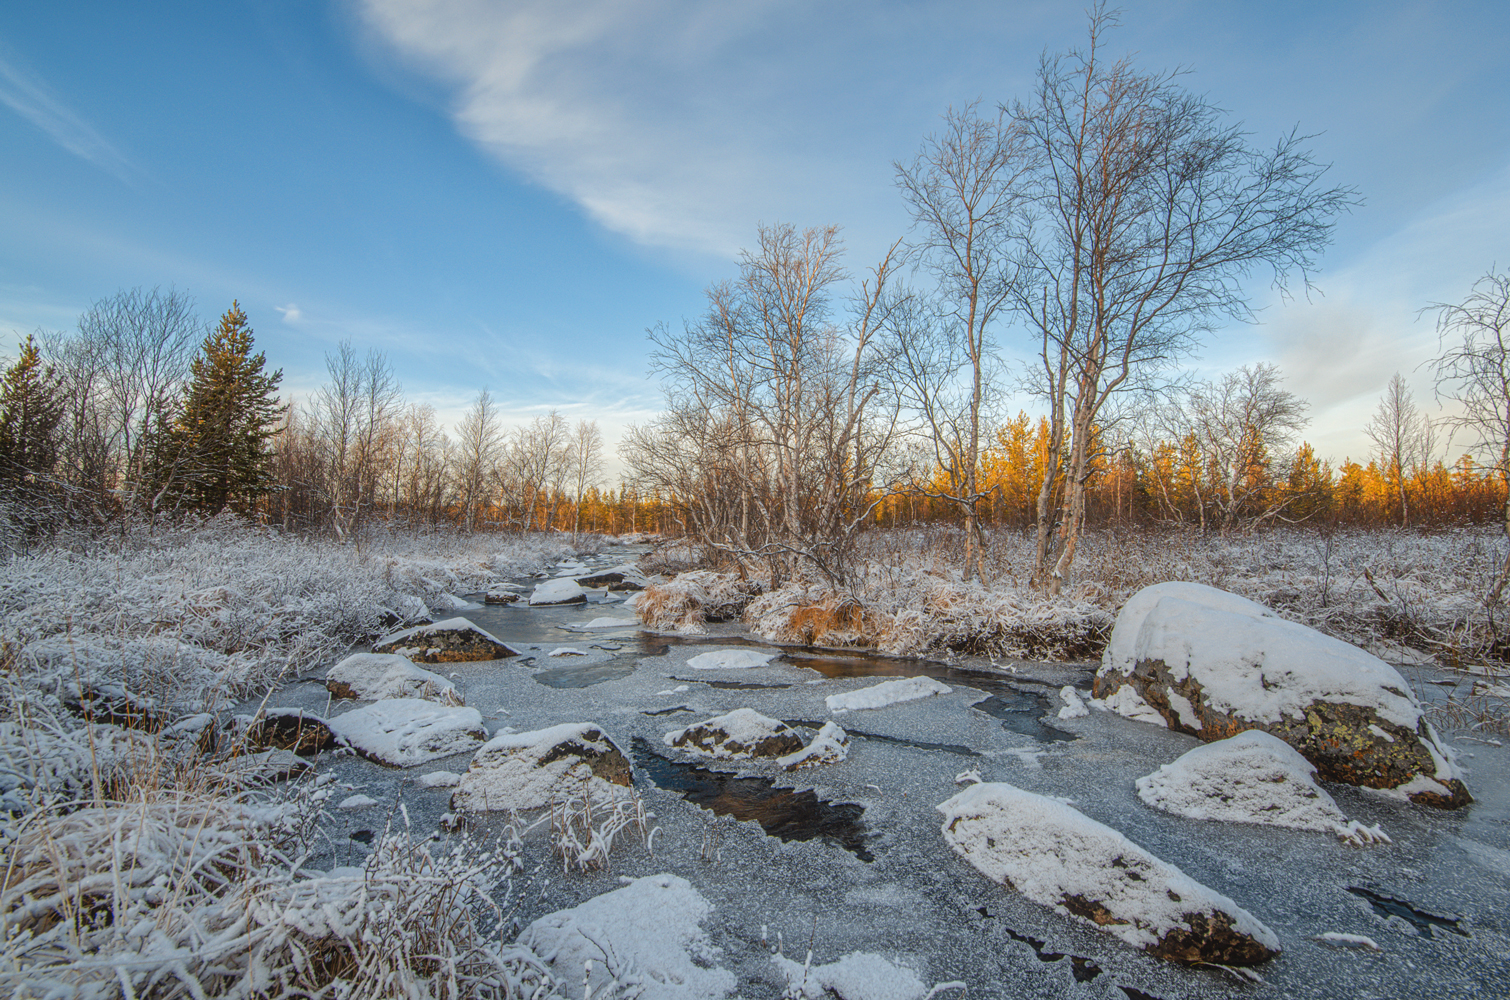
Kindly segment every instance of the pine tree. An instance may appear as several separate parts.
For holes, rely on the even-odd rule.
[[[174,495],[190,508],[211,515],[228,508],[243,514],[274,487],[270,442],[282,411],[274,394],[283,372],[264,373],[265,354],[252,354],[253,332],[238,302],[234,302],[215,329],[208,334],[191,366],[190,378],[179,413],[166,432],[169,438],[153,447],[153,476],[159,495]]]
[[[7,369],[0,385],[0,483],[9,491],[34,488],[52,472],[59,455],[55,432],[64,412],[51,369],[44,369],[34,339],[29,336],[21,345],[18,360]]]

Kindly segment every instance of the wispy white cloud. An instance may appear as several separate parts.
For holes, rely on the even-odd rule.
[[[293,303],[283,306],[274,306],[275,310],[279,312],[282,318],[283,322],[290,324],[298,324],[303,318],[303,314],[297,304]]]
[[[859,94],[874,95],[875,87],[849,77],[824,90],[810,76],[821,71],[784,53],[773,64],[758,57],[763,33],[792,13],[790,0],[750,0],[737,4],[699,4],[662,0],[628,4],[595,0],[526,0],[501,5],[474,0],[359,0],[363,22],[380,44],[421,70],[455,87],[453,119],[461,132],[507,166],[576,204],[602,226],[641,244],[728,255],[748,241],[757,221],[829,222],[863,191],[891,201],[889,155],[856,148],[848,133],[865,133],[878,109],[850,102],[847,116],[832,112]]]
[[[62,148],[123,180],[129,180],[133,170],[126,158],[92,126],[55,96],[43,82],[0,56],[0,103],[5,105],[40,129]]]

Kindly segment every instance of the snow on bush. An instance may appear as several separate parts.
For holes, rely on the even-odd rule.
[[[1187,818],[1267,825],[1332,833],[1352,845],[1391,841],[1377,825],[1371,828],[1347,819],[1330,795],[1315,783],[1315,768],[1286,743],[1263,731],[1250,730],[1236,736],[1195,748],[1135,783],[1139,797],[1150,806]]]
[[[737,983],[734,975],[716,964],[721,955],[701,927],[712,911],[711,905],[684,879],[668,873],[626,880],[622,888],[590,899],[576,907],[539,918],[520,935],[518,942],[544,958],[570,998],[581,1000],[587,992],[594,996],[631,996],[643,1000],[716,1000],[732,993]]]
[[[132,731],[121,745],[97,725],[92,733],[52,733],[52,751],[71,740],[115,761],[84,790],[51,801],[42,783],[11,790],[25,811],[4,825],[7,868],[0,890],[0,975],[14,997],[208,996],[234,998],[541,997],[553,995],[544,963],[523,947],[505,945],[497,891],[519,868],[517,836],[492,850],[462,839],[444,849],[396,835],[383,838],[362,868],[313,873],[300,868],[321,803],[334,791],[316,780],[248,794],[220,777],[214,768],[180,754],[152,753],[149,739]],[[26,727],[33,746],[44,725]]]

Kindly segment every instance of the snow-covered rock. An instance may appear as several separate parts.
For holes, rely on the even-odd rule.
[[[938,695],[950,693],[951,688],[936,680],[925,675],[888,681],[841,694],[828,696],[825,700],[829,712],[835,714],[855,710],[876,709],[902,702]]]
[[[312,755],[329,746],[335,740],[327,720],[299,708],[269,708],[260,713],[247,729],[243,739],[248,750],[256,752],[272,749],[289,751],[302,755]]]
[[[1017,891],[1034,902],[1087,923],[1153,955],[1176,962],[1242,966],[1260,963],[1279,953],[1279,941],[1271,930],[1228,898],[1200,884],[1171,865],[1152,856],[1118,832],[1087,817],[1064,803],[1001,783],[984,783],[971,786],[938,806],[945,819],[941,831],[954,850],[989,879]]]
[[[1065,703],[1057,714],[1058,718],[1064,720],[1087,716],[1090,712],[1077,690],[1073,686],[1065,685],[1059,692],[1061,700]]]
[[[701,670],[718,669],[739,669],[763,666],[780,654],[780,652],[748,647],[730,647],[696,655],[687,660],[688,667]]]
[[[711,944],[701,926],[713,908],[685,879],[667,873],[630,880],[622,888],[595,897],[573,908],[541,917],[524,930],[517,941],[545,959],[568,997],[580,1000],[588,960],[594,964],[587,988],[595,996],[631,996],[644,1000],[717,1000],[734,992],[736,976],[716,964],[721,952]]]
[[[358,653],[347,657],[327,671],[325,682],[328,691],[336,698],[373,701],[396,698],[415,698],[460,707],[464,702],[454,685],[444,677],[418,667],[406,657],[395,654]]]
[[[799,751],[802,747],[802,738],[783,722],[769,718],[749,708],[742,708],[666,734],[663,738],[665,745],[716,758],[746,759],[752,757],[780,757]]]
[[[374,653],[400,655],[414,661],[427,663],[487,661],[517,656],[519,652],[466,619],[458,617],[397,632],[379,639],[374,645]]]
[[[387,699],[334,717],[329,723],[334,734],[363,756],[389,766],[410,767],[438,758],[471,751],[487,738],[481,715],[475,708],[442,706],[422,699]]]
[[[541,583],[535,587],[528,602],[532,606],[547,606],[586,603],[587,599],[586,593],[574,579],[558,578]]]
[[[337,804],[336,808],[343,810],[359,810],[378,804],[377,800],[367,795],[358,793],[347,797]]]
[[[827,721],[808,745],[793,753],[778,759],[777,763],[786,770],[791,771],[808,767],[841,762],[847,757],[849,738],[847,733],[833,721]]]
[[[554,649],[547,653],[548,657],[584,656],[588,655],[583,651],[574,647],[562,646]]]
[[[1262,729],[1283,740],[1315,765],[1323,779],[1400,792],[1415,802],[1452,809],[1472,801],[1461,775],[1396,668],[1359,648],[1277,616],[1267,608],[1238,596],[1195,583],[1165,583],[1142,589],[1121,610],[1095,680],[1094,694],[1108,707],[1131,716],[1156,714],[1169,727],[1212,742],[1248,729]]]
[[[626,787],[632,784],[631,768],[624,754],[595,723],[568,723],[537,731],[499,734],[478,750],[452,796],[452,809],[462,811],[526,810],[544,807],[554,800],[589,791],[594,782],[606,782]]]
[[[611,591],[641,591],[651,582],[639,568],[631,564],[623,564],[610,569],[576,577],[578,582],[582,587],[607,587]]]
[[[515,603],[521,599],[521,595],[514,590],[511,585],[491,585],[485,594],[483,603],[493,605]]]
[[[784,996],[804,1000],[922,1000],[928,993],[927,987],[911,969],[897,966],[882,956],[870,953],[854,952],[834,962],[816,966],[808,966],[781,955],[773,955],[772,959],[788,983]]]
[[[1315,768],[1286,743],[1261,730],[1249,730],[1231,738],[1198,747],[1135,782],[1139,797],[1150,806],[1184,817],[1277,826],[1333,833],[1345,841],[1357,844],[1390,840],[1378,826],[1368,827],[1346,818],[1329,794],[1314,783]]]

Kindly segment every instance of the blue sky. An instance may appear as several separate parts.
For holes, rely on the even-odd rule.
[[[911,157],[947,105],[1027,96],[1040,52],[1081,42],[1084,4],[1052,2],[485,2],[481,0],[220,0],[210,3],[8,2],[0,10],[0,335],[11,341],[36,328],[69,329],[92,301],[134,285],[175,286],[192,294],[208,320],[238,298],[291,393],[306,393],[323,378],[323,355],[343,337],[387,351],[410,397],[455,416],[484,385],[521,421],[550,409],[600,420],[610,435],[657,410],[660,395],[646,376],[646,327],[698,314],[705,284],[729,276],[759,222],[844,225],[852,270],[861,271],[908,225],[890,164]],[[1254,288],[1264,322],[1217,334],[1196,364],[1210,373],[1260,359],[1277,362],[1314,408],[1309,438],[1333,458],[1365,451],[1361,430],[1391,373],[1403,370],[1427,399],[1431,383],[1416,367],[1436,346],[1424,304],[1461,297],[1478,274],[1510,255],[1510,5],[1499,3],[1130,2],[1108,44],[1149,70],[1185,66],[1187,86],[1213,97],[1264,142],[1298,124],[1339,183],[1356,184],[1367,203],[1340,223],[1311,301],[1285,304]]]

